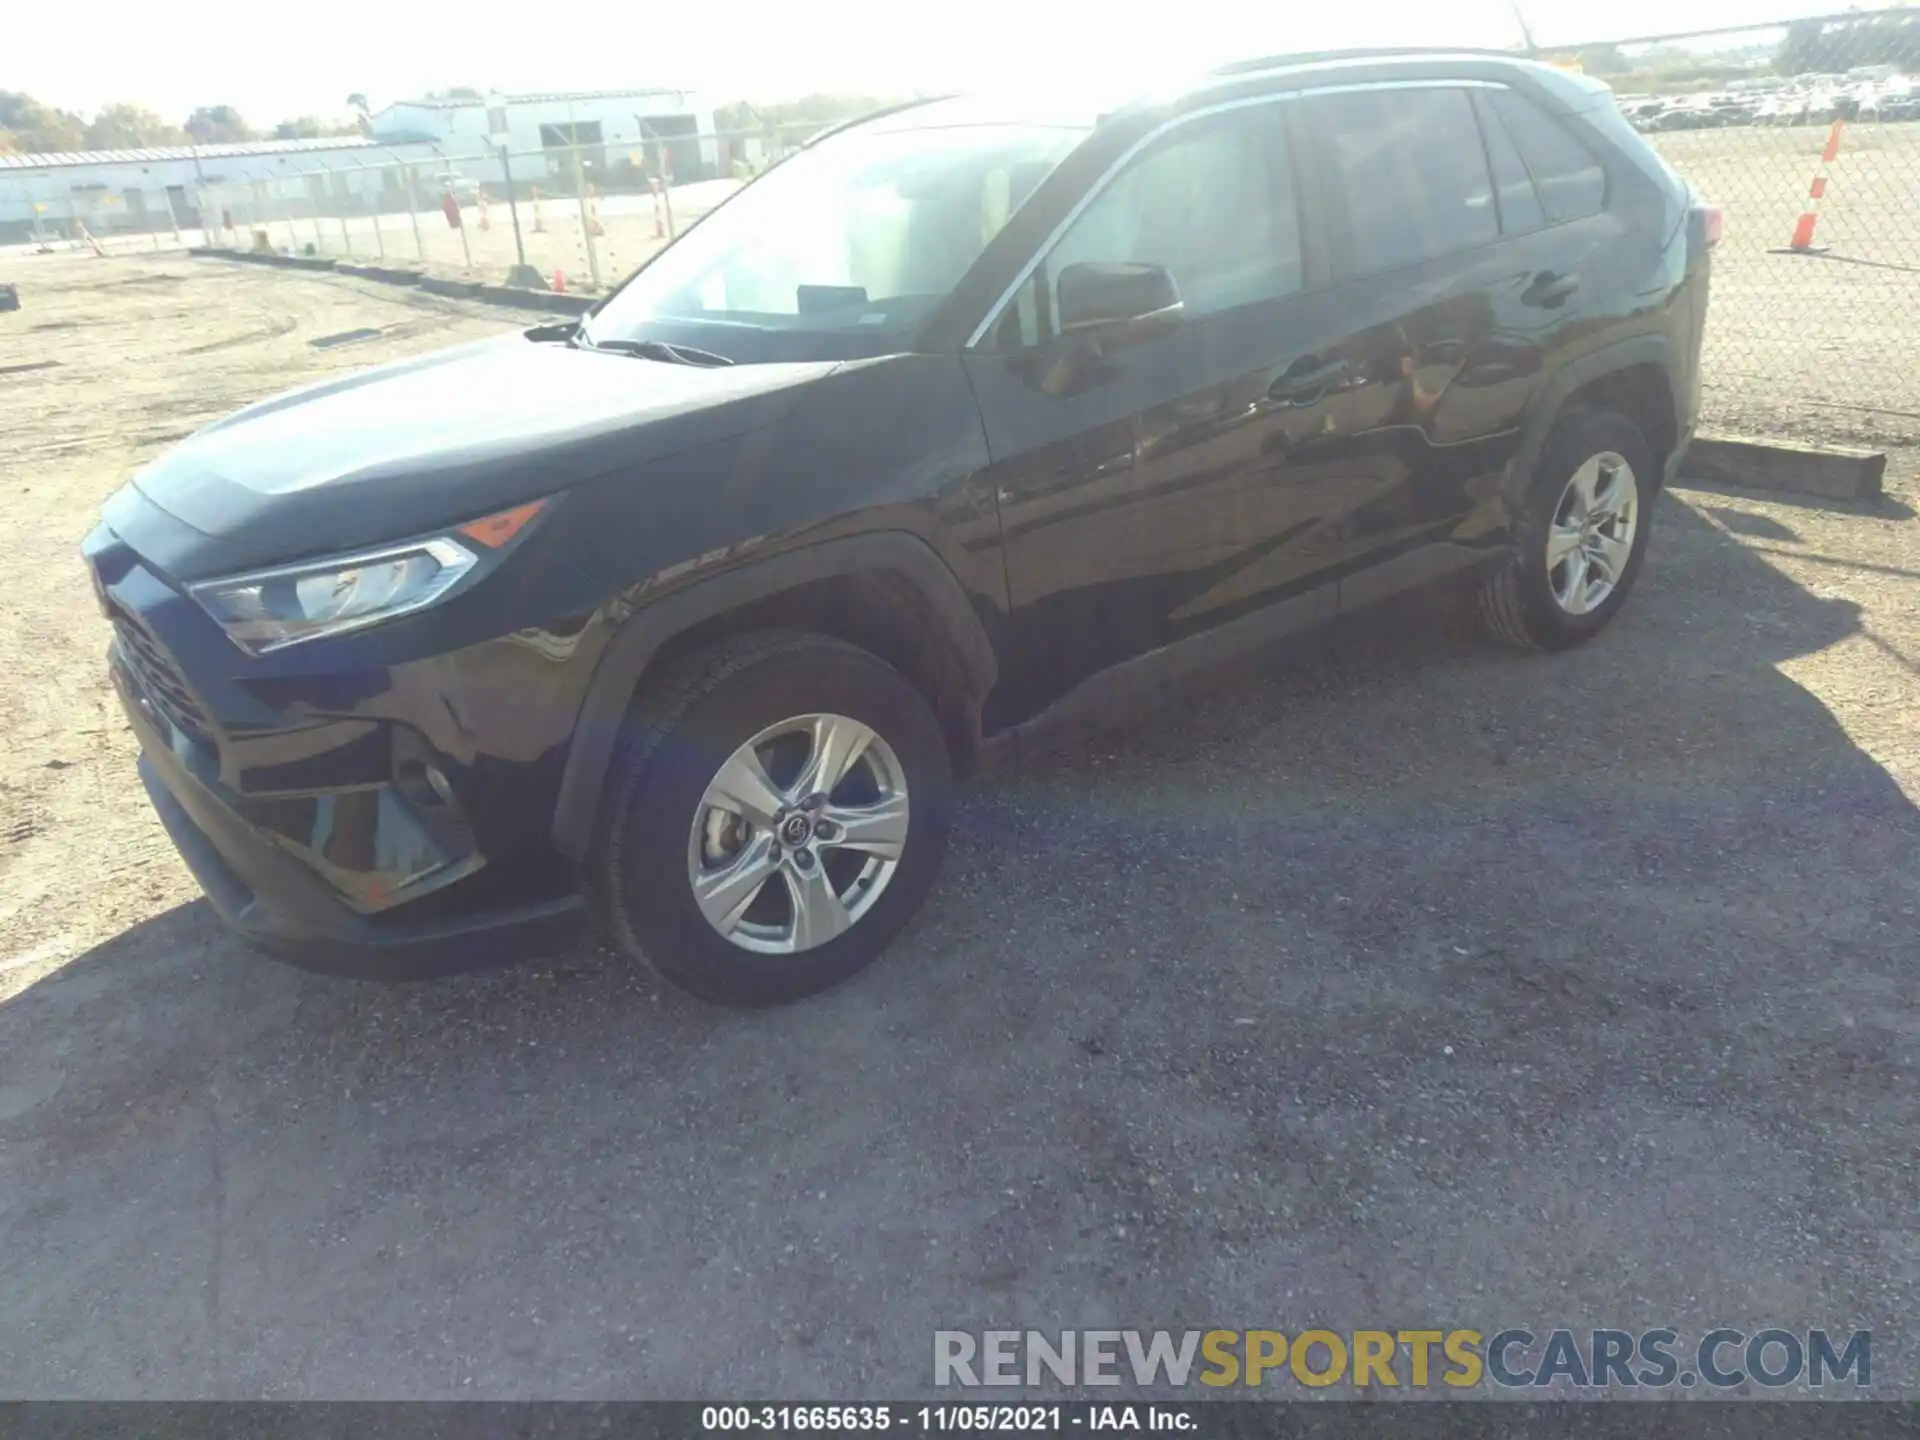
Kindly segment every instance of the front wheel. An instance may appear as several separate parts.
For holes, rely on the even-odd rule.
[[[951,817],[951,765],[938,723],[924,699],[899,673],[871,654],[819,634],[763,633],[730,638],[680,664],[634,706],[614,764],[594,870],[603,916],[620,951],[650,961],[671,983],[718,1004],[761,1005],[796,999],[835,984],[873,962],[917,910],[937,873]]]
[[[1558,651],[1588,641],[1605,628],[1625,602],[1642,565],[1651,530],[1656,460],[1643,433],[1633,421],[1612,410],[1578,409],[1563,417],[1549,438],[1516,526],[1516,553],[1487,582],[1479,598],[1482,624],[1495,638],[1523,647]]]

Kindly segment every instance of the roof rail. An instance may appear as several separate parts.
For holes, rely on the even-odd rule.
[[[1211,68],[1206,73],[1211,76],[1232,76],[1313,63],[1347,60],[1386,59],[1400,57],[1478,56],[1525,60],[1531,56],[1524,50],[1486,48],[1463,46],[1440,47],[1372,47],[1306,52],[1283,53],[1234,61]]]
[[[951,97],[946,95],[920,97],[892,104],[843,120],[831,123],[808,137],[797,148],[808,148],[832,136],[859,125]]]

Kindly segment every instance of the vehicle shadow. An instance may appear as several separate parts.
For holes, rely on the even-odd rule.
[[[20,1395],[416,1397],[927,1394],[933,1330],[987,1325],[1398,1324],[1408,1316],[1608,1323],[1897,1323],[1895,1274],[1920,1275],[1920,1251],[1884,1219],[1911,1206],[1898,1156],[1920,1139],[1910,1086],[1916,809],[1784,665],[1856,633],[1857,607],[1812,595],[1669,497],[1639,594],[1607,637],[1572,655],[1520,657],[1462,637],[1443,607],[1418,599],[1350,627],[1317,659],[1259,663],[1174,699],[1158,720],[978,785],[964,801],[942,885],[890,958],[853,984],[803,1005],[749,1015],[710,1010],[595,952],[424,985],[385,987],[303,974],[250,955],[196,902],[129,928],[0,1007],[0,1202],[10,1238],[6,1389]],[[1874,1378],[1887,1391],[1915,1381],[1889,1353]]]

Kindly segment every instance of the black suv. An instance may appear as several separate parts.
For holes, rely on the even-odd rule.
[[[321,968],[413,975],[558,943],[596,910],[617,947],[706,998],[756,1004],[811,993],[870,963],[922,904],[944,851],[953,780],[1048,713],[1158,682],[1431,581],[1476,580],[1486,623],[1502,639],[1551,650],[1591,639],[1623,604],[1643,559],[1656,498],[1693,432],[1710,251],[1721,222],[1635,135],[1601,85],[1506,56],[1381,52],[1256,60],[1102,111],[946,99],[893,110],[820,136],[701,221],[583,319],[386,366],[266,401],[205,429],[113,497],[84,549],[115,632],[110,667],[142,746],[146,790],[218,910],[243,933]]]

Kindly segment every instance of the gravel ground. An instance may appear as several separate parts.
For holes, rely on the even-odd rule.
[[[173,260],[22,265],[27,309],[0,319],[5,364],[59,363],[0,381],[0,466],[15,517],[0,582],[0,1227],[8,1238],[0,1391],[12,1396],[241,1397],[815,1396],[926,1393],[936,1328],[1379,1326],[1872,1327],[1876,1392],[1920,1394],[1910,1323],[1920,1300],[1917,1194],[1920,918],[1920,598],[1914,465],[1898,456],[1893,497],[1868,513],[1688,490],[1663,499],[1641,591],[1606,637],[1573,656],[1520,658],[1464,637],[1429,605],[1378,617],[1317,658],[1250,666],[1172,711],[970,791],[942,885],[886,962],[830,996],[770,1015],[714,1012],[597,953],[406,989],[311,977],[252,956],[223,934],[144,804],[100,664],[106,637],[74,550],[105,494],[168,439],[245,400],[327,372],[525,321],[351,280]],[[365,326],[381,337],[327,350],[309,341]]]

